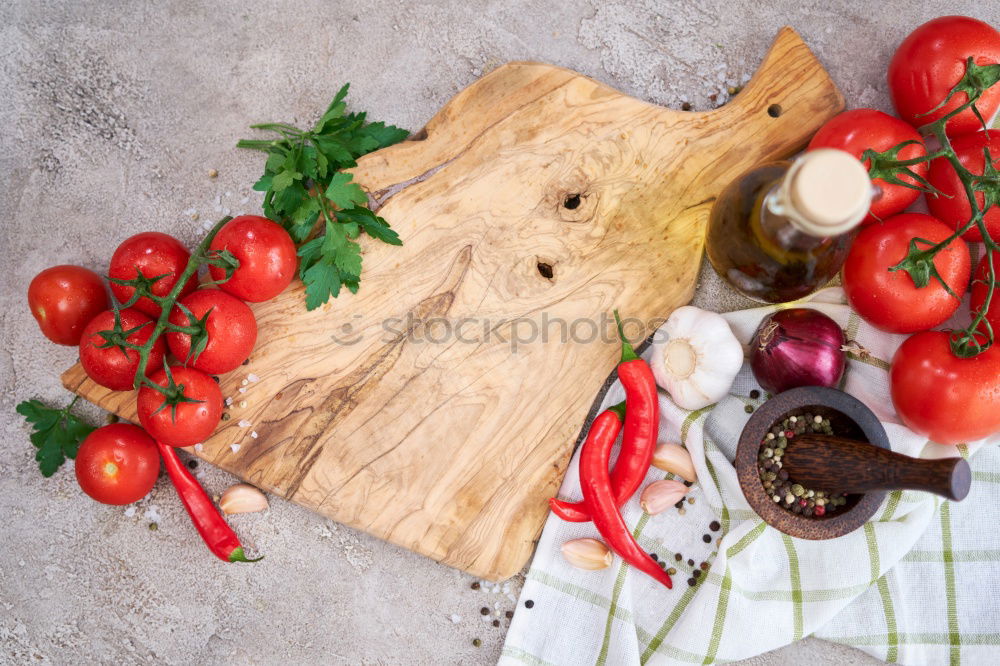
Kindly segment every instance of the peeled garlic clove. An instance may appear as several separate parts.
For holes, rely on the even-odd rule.
[[[688,487],[681,482],[674,480],[660,480],[651,484],[644,489],[640,497],[640,505],[645,512],[651,515],[657,514],[680,502],[688,492]]]
[[[654,453],[652,465],[657,468],[678,475],[688,482],[693,483],[697,481],[697,474],[690,455],[684,447],[677,444],[665,443],[659,445]]]
[[[227,489],[219,499],[219,506],[223,513],[229,514],[255,512],[262,511],[268,508],[268,502],[265,495],[258,489],[248,484],[236,484]]]
[[[613,560],[613,555],[609,548],[601,541],[593,538],[579,538],[564,543],[561,549],[563,556],[570,565],[583,570],[599,570],[609,567]]]

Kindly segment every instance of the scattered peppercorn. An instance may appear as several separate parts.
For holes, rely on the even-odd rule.
[[[198,461],[194,459],[190,459],[187,464],[190,469],[196,469],[198,466]]]
[[[683,559],[682,555],[680,553],[676,553],[678,554],[675,554],[675,560],[679,562]]]
[[[758,399],[760,396],[760,391],[755,389],[750,391],[749,396],[752,399]]]
[[[534,604],[534,601],[529,599],[525,601],[525,607],[529,609],[533,608]]]
[[[709,569],[709,564],[706,562],[702,562],[699,566],[701,570],[706,571]]]
[[[675,568],[672,567],[666,570],[668,574],[669,575],[674,576],[672,575],[676,575],[677,571]]]
[[[680,108],[684,111],[689,111],[692,109],[692,105],[688,102],[683,102]]]
[[[662,561],[658,562],[658,563],[661,569],[666,569],[666,563]]]
[[[697,579],[692,577],[687,580],[687,584],[692,587],[694,587],[697,583]]]
[[[119,418],[116,414],[108,413],[105,419],[106,423],[110,425],[118,422]]]
[[[695,569],[692,573],[692,577],[697,578],[701,576],[702,571],[698,569]]]
[[[490,614],[490,609],[486,607],[482,607],[480,611],[481,615],[485,616]]]
[[[212,379],[217,383],[219,383],[220,382],[220,378],[218,376],[214,375],[211,375]]]
[[[499,627],[500,625],[500,621],[499,619],[495,619],[492,621],[492,625],[495,627]]]
[[[711,531],[718,531],[721,527],[720,523],[717,521],[712,520],[714,521],[711,521],[709,527]]]
[[[221,417],[221,420],[226,421],[230,420],[231,418],[230,414],[228,412],[224,412]]]
[[[710,543],[712,539],[710,535],[708,534],[704,534],[702,538],[703,542],[708,543]]]
[[[655,561],[658,561],[658,555],[654,552],[655,553],[650,553],[650,557]]]
[[[154,522],[150,522],[152,523],[149,523],[148,528],[150,531],[157,531],[158,529],[158,524]]]
[[[693,567],[694,565],[694,560],[692,559],[688,559],[687,562],[688,565]]]
[[[475,581],[470,584],[471,589],[475,590],[479,590],[481,586],[480,582],[476,581]]]
[[[481,639],[477,638],[473,639],[472,644],[475,647],[479,647],[483,644],[482,643]]]
[[[512,618],[514,614],[513,611],[506,611],[505,613],[505,617],[508,619],[510,619]]]
[[[745,405],[744,410],[747,414],[752,414],[754,410],[753,406],[749,405]]]
[[[244,360],[241,365],[245,366],[248,365],[249,365],[250,361],[248,357],[247,359]]]

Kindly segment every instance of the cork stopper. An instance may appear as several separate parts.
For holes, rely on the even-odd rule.
[[[834,149],[818,149],[804,154],[795,161],[784,178],[781,189],[787,208],[786,213],[803,232],[820,237],[836,236],[851,230],[867,216],[873,193],[873,188],[866,170],[861,162],[849,153]]]

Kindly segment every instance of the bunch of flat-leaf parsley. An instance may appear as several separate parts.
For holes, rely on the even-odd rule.
[[[408,136],[408,131],[379,122],[368,123],[364,112],[347,113],[344,101],[350,84],[343,86],[312,130],[303,131],[285,123],[269,123],[250,126],[255,129],[273,132],[279,136],[272,140],[240,140],[236,147],[259,150],[268,153],[264,174],[254,186],[254,190],[266,192],[263,207],[266,216],[282,224],[299,246],[299,275],[306,286],[306,308],[312,310],[338,295],[342,285],[356,294],[361,274],[362,257],[357,239],[361,232],[392,245],[402,245],[401,241],[385,220],[367,208],[368,196],[344,169],[354,167],[359,156],[401,141]]]

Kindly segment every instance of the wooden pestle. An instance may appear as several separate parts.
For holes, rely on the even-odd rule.
[[[782,459],[783,469],[787,471],[791,480],[813,489],[849,493],[863,493],[868,491],[905,489],[928,491],[958,502],[967,496],[971,482],[971,472],[968,462],[962,458],[922,459],[910,457],[875,446],[867,442],[826,435],[805,433],[790,440]]]

